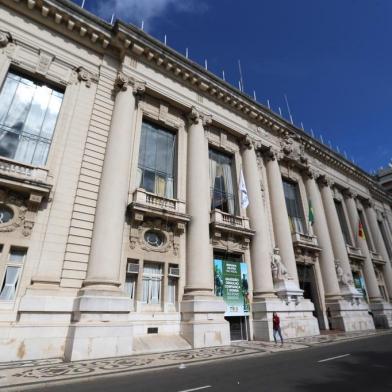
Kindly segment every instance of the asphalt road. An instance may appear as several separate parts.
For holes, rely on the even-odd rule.
[[[190,365],[183,369],[177,368],[165,368],[119,376],[54,387],[46,387],[44,391],[57,392],[107,392],[142,392],[182,392],[245,391],[270,392],[297,391],[310,392],[367,391],[372,392],[385,391],[392,392],[392,334],[325,346],[317,346],[306,350],[276,353],[257,357],[248,357]]]

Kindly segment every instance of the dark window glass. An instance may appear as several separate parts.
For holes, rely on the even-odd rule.
[[[289,218],[291,230],[293,232],[304,233],[306,232],[305,228],[303,211],[301,201],[298,184],[287,180],[283,180],[283,184],[286,203],[287,210]]]
[[[343,206],[341,202],[337,200],[335,200],[335,205],[337,213],[341,228],[346,244],[352,245],[351,237],[349,231],[347,223],[346,217]]]
[[[209,154],[210,188],[211,190],[211,210],[216,209],[235,215],[237,211],[233,177],[233,159],[229,156],[212,149],[210,149]]]
[[[151,193],[170,198],[174,198],[174,167],[175,145],[175,134],[150,123],[143,122],[142,126],[139,153],[139,162],[138,166],[140,179],[139,183],[140,187]]]
[[[63,94],[54,90],[46,85],[41,85],[24,77],[9,72],[0,93],[0,156],[16,160],[33,165],[44,165],[46,162],[56,123],[63,97]]]
[[[392,259],[392,251],[390,242],[388,240],[387,233],[383,221],[378,221],[378,223],[382,237],[383,240],[388,254],[389,258]]]

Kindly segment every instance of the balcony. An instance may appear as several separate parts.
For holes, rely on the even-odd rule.
[[[378,253],[374,251],[370,251],[371,258],[373,263],[380,265],[385,265],[386,263],[386,262],[379,253]]]
[[[294,232],[293,234],[292,232],[292,237],[293,245],[296,250],[299,250],[307,252],[319,252],[321,249],[318,244],[318,242],[316,236],[308,234],[296,232]]]
[[[218,229],[222,231],[229,232],[234,234],[238,234],[250,236],[254,236],[254,231],[250,229],[249,222],[248,218],[232,215],[228,213],[223,212],[216,209],[210,212],[210,223],[213,229]]]
[[[51,178],[47,169],[40,167],[34,166],[16,161],[4,157],[0,157],[0,185],[20,191],[37,192],[45,194],[49,193],[52,186],[51,182]]]
[[[350,259],[351,260],[357,262],[363,262],[365,259],[365,257],[360,249],[348,244],[346,244],[346,247],[348,255]]]
[[[186,213],[186,206],[185,202],[175,199],[168,198],[145,191],[144,189],[138,188],[133,194],[130,202],[128,208],[133,213],[133,217],[137,220],[143,220],[143,216],[162,218],[169,221],[182,222],[187,222],[191,219]]]

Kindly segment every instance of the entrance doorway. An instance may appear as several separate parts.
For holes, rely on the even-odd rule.
[[[244,316],[232,316],[228,317],[224,318],[229,322],[230,326],[230,335],[231,341],[245,340],[249,340],[249,328],[248,317]]]
[[[323,315],[319,297],[318,293],[316,280],[314,270],[314,266],[312,265],[297,264],[297,268],[300,288],[304,291],[303,294],[304,298],[310,300],[314,304],[315,308],[313,315],[317,318],[320,330],[325,330],[326,328]]]

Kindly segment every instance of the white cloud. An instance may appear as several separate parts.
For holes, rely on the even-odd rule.
[[[204,12],[207,6],[203,1],[197,0],[101,0],[97,6],[97,13],[106,20],[110,19],[111,15],[115,13],[115,18],[120,19],[126,22],[130,22],[140,26],[141,21],[143,20],[146,28],[148,28],[154,18],[161,17],[165,15],[168,11],[173,10],[181,12],[195,13]]]

